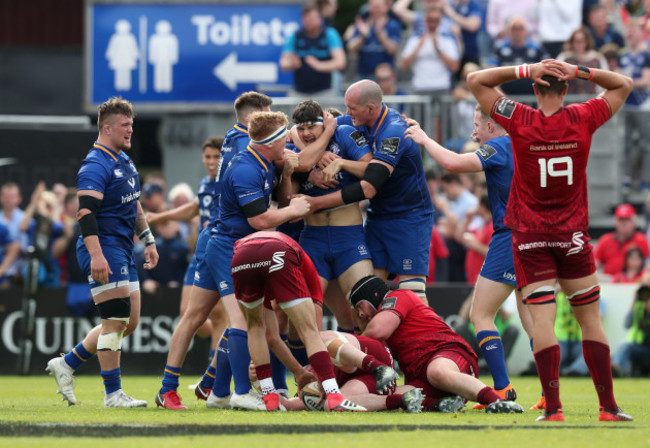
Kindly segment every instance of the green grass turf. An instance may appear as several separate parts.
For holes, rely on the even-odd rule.
[[[124,390],[136,398],[149,400],[149,407],[137,409],[104,409],[101,378],[93,376],[78,376],[75,388],[78,405],[70,407],[59,401],[54,380],[50,377],[40,375],[28,377],[0,377],[0,446],[34,446],[51,448],[84,446],[107,447],[119,443],[120,447],[185,446],[189,443],[214,443],[217,439],[220,446],[237,447],[311,446],[335,447],[341,445],[368,446],[372,448],[418,446],[477,446],[481,448],[520,445],[531,447],[650,447],[650,379],[623,379],[615,381],[615,391],[619,405],[636,419],[630,423],[613,423],[599,422],[596,395],[590,379],[578,378],[561,378],[561,391],[566,422],[535,422],[541,411],[527,411],[523,414],[493,415],[467,408],[458,414],[427,413],[416,415],[394,412],[351,414],[335,414],[310,412],[274,413],[211,410],[196,400],[186,386],[196,378],[182,378],[180,391],[190,409],[186,411],[156,410],[153,399],[160,385],[160,379],[155,377],[123,377]],[[536,378],[512,378],[519,396],[518,400],[526,409],[538,400],[540,387]],[[87,439],[100,431],[105,438]],[[115,425],[96,429],[92,425]],[[149,437],[140,437],[144,430]],[[120,436],[118,440],[105,436]]]

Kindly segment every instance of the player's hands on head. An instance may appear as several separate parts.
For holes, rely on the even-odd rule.
[[[145,270],[150,270],[154,269],[157,265],[159,258],[155,244],[151,244],[153,245],[146,246],[144,251],[145,257],[145,262],[143,266]]]
[[[553,76],[561,80],[565,80],[566,73],[563,71],[562,62],[550,59],[548,59],[541,62],[529,65],[529,69],[530,73],[529,76],[532,81],[538,84],[549,86],[548,82],[543,80],[542,77],[546,75]]]

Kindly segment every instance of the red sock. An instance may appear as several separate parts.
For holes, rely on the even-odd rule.
[[[613,385],[610,356],[610,349],[608,345],[595,341],[587,340],[583,340],[582,343],[584,358],[589,370],[596,390],[599,398],[600,406],[613,410],[618,408],[613,393]]]
[[[328,351],[318,351],[308,358],[310,364],[321,382],[335,377],[332,363]]]
[[[440,398],[436,399],[427,397],[426,396],[422,403],[423,409],[425,411],[433,411],[436,403],[441,400]]]
[[[385,365],[375,358],[375,357],[371,355],[367,355],[363,358],[362,363],[362,369],[366,372],[372,372],[372,369],[376,367],[381,365]]]
[[[560,401],[559,392],[559,375],[560,353],[560,344],[545,348],[534,354],[536,364],[538,373],[546,401],[545,410],[550,412],[562,406]]]
[[[387,410],[392,410],[401,408],[401,404],[402,404],[401,400],[403,394],[391,394],[386,397],[386,406]]]
[[[255,369],[256,375],[258,380],[260,380],[268,378],[272,376],[272,373],[271,364],[263,364],[265,365],[256,366]]]
[[[487,386],[480,390],[477,396],[477,400],[480,404],[487,405],[496,401],[500,399],[499,395],[495,392],[493,388]]]

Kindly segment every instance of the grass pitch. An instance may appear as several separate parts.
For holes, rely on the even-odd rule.
[[[189,411],[171,411],[156,408],[153,399],[160,386],[160,377],[123,377],[124,390],[132,396],[149,401],[149,408],[125,409],[103,409],[103,386],[100,378],[95,376],[78,376],[75,388],[78,404],[70,407],[61,402],[53,378],[45,376],[26,377],[0,377],[0,446],[66,448],[91,445],[95,448],[114,447],[117,442],[120,447],[169,447],[218,443],[228,447],[280,447],[294,446],[307,447],[366,446],[374,448],[400,448],[420,446],[477,446],[481,448],[510,446],[541,447],[650,447],[650,379],[624,379],[614,382],[618,404],[635,418],[634,423],[599,423],[597,398],[590,379],[561,378],[561,392],[566,422],[534,422],[542,411],[528,411],[523,414],[493,415],[467,408],[456,414],[423,413],[414,415],[396,412],[345,414],[307,412],[273,413],[213,410],[198,402],[186,387],[194,378],[185,378],[179,390]],[[538,400],[540,387],[536,377],[512,378],[519,396],[518,400],[526,409]]]

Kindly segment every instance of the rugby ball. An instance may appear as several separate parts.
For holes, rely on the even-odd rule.
[[[324,411],[324,401],[325,395],[318,381],[314,381],[305,385],[300,391],[300,397],[303,403],[308,410],[313,411]]]

